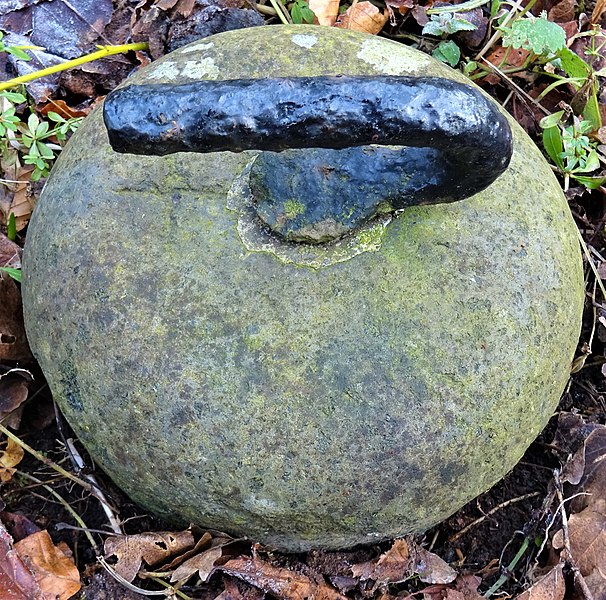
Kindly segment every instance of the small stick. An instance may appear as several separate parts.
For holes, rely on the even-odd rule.
[[[450,537],[448,541],[453,542],[457,540],[471,529],[476,526],[495,513],[508,506],[540,495],[540,492],[532,492],[503,502],[492,509],[477,519],[470,523],[460,531]]]
[[[123,535],[121,524],[107,500],[96,479],[93,475],[84,474],[84,478],[90,482],[94,486],[91,492],[99,501],[108,519],[111,528],[113,532],[119,535]],[[66,440],[67,446],[80,472],[84,469],[85,465],[84,461],[75,447],[73,440],[70,438]]]
[[[93,486],[87,482],[67,471],[27,444],[1,424],[0,425],[0,432],[4,433],[7,437],[13,441],[44,464],[50,467],[65,477],[78,484],[91,493],[93,492]]]
[[[16,471],[20,476],[25,478],[40,485],[58,500],[71,515],[80,526],[87,537],[93,549],[98,556],[99,553],[99,549],[82,518],[78,514],[65,499],[49,486],[45,484],[40,480],[29,474],[21,471]]]

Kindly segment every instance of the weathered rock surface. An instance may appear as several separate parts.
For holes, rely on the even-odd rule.
[[[293,550],[342,547],[426,529],[495,483],[515,464],[549,418],[564,387],[578,337],[583,297],[582,267],[573,222],[557,181],[531,140],[514,124],[515,151],[508,170],[481,194],[454,204],[412,208],[382,218],[355,234],[328,245],[288,244],[275,239],[255,221],[245,189],[253,153],[176,154],[163,157],[120,155],[110,150],[99,110],[87,119],[61,156],[31,220],[24,260],[25,318],[31,346],[65,415],[97,461],[134,500],[151,510],[180,522],[191,521]],[[195,79],[334,74],[391,74],[441,76],[466,81],[461,75],[404,46],[352,32],[327,28],[274,26],[229,32],[183,47],[141,71],[128,82],[187,82]]]

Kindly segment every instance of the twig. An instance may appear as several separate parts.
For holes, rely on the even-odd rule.
[[[0,83],[0,91],[6,90],[21,84],[30,82],[39,78],[60,72],[86,63],[113,55],[125,53],[131,51],[148,50],[148,43],[134,43],[129,44],[110,46],[98,46],[99,50],[90,54],[43,69],[21,76],[11,79],[5,82]]]
[[[40,480],[27,473],[21,471],[17,471],[18,475],[27,479],[40,485],[58,500],[72,516],[79,525],[87,537],[93,549],[98,556],[99,553],[99,548],[89,531],[84,521],[65,499],[49,486],[45,484]]]
[[[540,495],[540,492],[532,492],[503,502],[492,509],[477,519],[470,523],[460,531],[450,537],[448,541],[453,543],[457,540],[471,529],[476,526],[495,513],[508,506]]]
[[[11,432],[4,426],[0,423],[0,432],[4,433],[7,437],[17,444],[44,464],[50,467],[65,477],[78,484],[88,491],[92,493],[94,487],[89,483],[67,471],[54,462],[43,455],[24,442],[17,436]]]
[[[563,490],[559,470],[555,468],[554,473],[555,488],[557,496],[560,503],[559,508],[562,521],[562,528],[564,548],[564,559],[573,572],[575,581],[582,593],[585,600],[593,600],[593,595],[580,571],[572,554],[569,535],[568,520],[564,505]]]
[[[116,516],[112,508],[107,500],[96,479],[93,475],[83,474],[84,478],[90,482],[94,486],[91,492],[99,501],[108,519],[111,528],[113,532],[119,535],[123,534],[120,521]],[[84,469],[85,465],[81,456],[75,447],[72,439],[70,437],[66,442],[68,449],[76,464],[80,472]]]
[[[126,580],[109,565],[102,556],[98,556],[98,561],[114,579],[123,585],[123,586],[132,591],[139,594],[149,596],[166,596],[166,590],[158,590],[156,591],[143,589],[136,586]],[[161,583],[172,590],[184,600],[193,600],[190,597],[176,589],[169,584],[160,580],[159,583]]]

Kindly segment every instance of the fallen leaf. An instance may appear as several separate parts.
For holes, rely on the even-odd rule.
[[[571,510],[578,513],[588,508],[606,516],[606,426],[599,426],[588,435],[583,447],[575,454],[574,461],[583,451],[584,455],[584,472],[576,487],[576,492],[585,492],[585,495],[580,495],[573,499],[571,505]]]
[[[256,558],[240,556],[218,567],[218,570],[238,578],[264,591],[284,600],[305,600],[313,598],[315,600],[348,600],[344,596],[323,582],[317,583],[304,575],[287,569],[276,567],[266,562]]]
[[[309,8],[313,11],[316,17],[318,24],[324,26],[333,26],[336,22],[339,10],[339,0],[309,0],[308,3]]]
[[[42,600],[42,592],[35,578],[17,552],[14,548],[12,539],[0,521],[0,600]]]
[[[16,230],[19,232],[23,230],[29,222],[35,203],[31,183],[31,176],[33,171],[33,167],[28,165],[19,169],[16,180],[18,183],[13,184],[14,195],[10,205],[9,211],[14,214],[15,218]]]
[[[438,556],[415,544],[411,549],[411,554],[413,557],[413,572],[419,576],[421,582],[434,584],[445,584],[453,582],[457,576],[457,572]]]
[[[59,547],[54,545],[47,531],[40,531],[29,536],[18,542],[14,546],[20,556],[33,574],[41,590],[44,600],[67,600],[81,589],[79,572],[72,559],[66,556]]]
[[[441,584],[450,583],[456,579],[457,573],[443,559],[412,542],[404,539],[397,539],[391,548],[377,559],[352,566],[352,572],[354,576],[364,580],[370,579],[382,583],[396,583],[405,581],[416,574],[423,583]]]
[[[335,26],[341,28],[368,33],[373,35],[380,32],[388,19],[388,15],[387,11],[381,12],[378,8],[368,1],[362,1],[351,5],[338,19]]]
[[[156,565],[175,555],[188,550],[194,546],[194,539],[190,529],[179,532],[167,532],[145,533],[120,537],[111,537],[107,539],[104,546],[106,557],[117,556],[117,562],[114,566],[115,571],[130,583],[134,580],[143,562],[150,566]]]
[[[386,5],[390,7],[398,10],[400,14],[405,14],[414,7],[414,0],[386,0]]]
[[[28,386],[33,380],[31,373],[24,369],[15,368],[8,371],[0,375],[0,422],[13,428],[17,428],[19,424],[22,405],[27,399],[29,392]]]
[[[566,587],[563,574],[564,563],[560,563],[553,568],[527,590],[518,596],[515,600],[563,600],[565,595]]]
[[[10,240],[2,233],[0,233],[0,266],[7,266],[15,268],[21,268],[21,258],[22,250],[16,243]]]
[[[484,597],[478,592],[478,588],[482,580],[480,577],[472,575],[461,575],[456,579],[454,591],[452,588],[448,588],[444,600],[483,600]],[[455,598],[455,592],[460,595]]]
[[[74,108],[67,105],[65,101],[60,99],[50,99],[49,102],[39,109],[38,112],[45,116],[47,116],[49,112],[55,112],[65,119],[84,117],[90,113],[92,107],[83,110]]]
[[[573,21],[575,19],[577,6],[577,0],[562,0],[548,11],[548,20],[558,23],[561,23]]]
[[[606,516],[589,509],[577,514],[573,514],[568,518],[569,536],[571,554],[575,561],[589,588],[593,594],[594,600],[606,600]],[[564,539],[563,530],[558,530],[552,540],[552,545],[557,550],[562,550],[564,546]]]
[[[390,549],[383,554],[377,559],[352,566],[352,572],[354,576],[363,580],[369,579],[380,582],[398,583],[404,581],[412,576],[413,572],[413,560],[410,553],[408,542],[404,539],[397,539]]]
[[[217,561],[223,556],[223,550],[221,547],[216,547],[204,551],[190,558],[177,568],[173,573],[171,577],[171,582],[186,582],[191,576],[197,572],[202,582],[206,583],[215,570]]]
[[[16,471],[15,467],[20,463],[24,455],[24,451],[22,447],[11,439],[7,438],[5,448],[0,449],[0,482],[5,482],[10,480]]]
[[[20,291],[15,281],[7,274],[0,271],[0,297],[3,301],[0,305],[0,360],[21,361],[27,361],[32,357],[28,345],[23,322],[23,317]]]
[[[0,519],[13,539],[18,541],[36,532],[40,531],[40,529],[37,525],[24,515],[17,513],[13,513],[6,511],[2,511],[0,514]]]

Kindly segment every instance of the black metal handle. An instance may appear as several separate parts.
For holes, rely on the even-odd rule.
[[[464,199],[488,187],[508,166],[512,151],[511,132],[507,120],[493,102],[472,86],[441,78],[383,76],[329,76],[195,82],[182,85],[134,85],[112,92],[105,101],[104,117],[112,147],[119,152],[159,155],[183,151],[198,152],[265,150],[253,165],[251,185],[259,216],[276,232],[291,241],[323,242],[338,237],[380,212],[399,209],[416,204],[442,203]],[[374,146],[405,146],[395,149]]]

